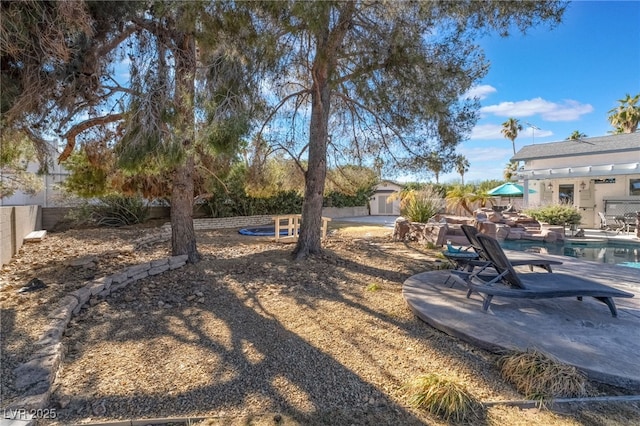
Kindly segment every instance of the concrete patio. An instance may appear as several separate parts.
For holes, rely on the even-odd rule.
[[[411,277],[403,284],[403,294],[406,301],[416,315],[431,326],[482,348],[493,351],[537,349],[565,363],[575,366],[594,380],[638,391],[640,387],[640,298],[640,269],[596,263],[560,256],[548,256],[563,261],[562,265],[554,266],[554,273],[564,273],[583,276],[634,294],[634,298],[615,298],[619,317],[614,318],[605,304],[586,296],[582,302],[572,298],[540,299],[514,299],[495,297],[488,312],[482,311],[482,298],[476,292],[467,300],[466,289],[459,284],[450,287],[444,284],[448,276],[448,270],[425,272]],[[521,272],[528,273],[526,266]]]

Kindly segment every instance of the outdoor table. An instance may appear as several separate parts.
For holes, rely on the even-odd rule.
[[[457,270],[464,270],[468,268],[470,272],[474,265],[471,265],[470,262],[480,259],[476,252],[459,251],[454,251],[444,250],[443,255],[454,264]]]

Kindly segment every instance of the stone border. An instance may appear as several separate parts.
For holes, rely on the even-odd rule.
[[[59,300],[58,307],[48,315],[50,322],[48,327],[39,340],[34,344],[41,347],[33,353],[28,361],[17,366],[14,370],[16,378],[15,387],[23,392],[22,397],[5,410],[15,409],[38,410],[47,409],[52,390],[52,386],[56,379],[66,351],[61,339],[72,316],[78,315],[83,307],[92,305],[90,301],[92,296],[105,298],[113,292],[121,289],[141,279],[185,266],[188,255],[180,255],[156,260],[128,267],[117,273],[94,280]],[[32,425],[31,421],[25,425]]]

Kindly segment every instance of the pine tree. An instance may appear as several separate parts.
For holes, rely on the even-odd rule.
[[[307,152],[308,166],[305,172],[305,197],[301,230],[294,253],[297,259],[320,252],[320,227],[324,186],[328,161],[334,157],[382,158],[389,169],[397,169],[400,164],[416,164],[415,158],[426,159],[431,151],[444,156],[468,135],[477,118],[478,102],[462,96],[486,74],[488,65],[473,40],[475,35],[495,28],[505,36],[513,25],[522,30],[542,22],[558,23],[565,7],[563,2],[376,2],[344,1],[300,2],[294,1],[286,3],[270,3],[265,6],[271,14],[278,38],[274,50],[280,59],[271,88],[278,99],[270,116],[282,127],[288,122],[286,133],[281,139],[287,138],[289,151]]]

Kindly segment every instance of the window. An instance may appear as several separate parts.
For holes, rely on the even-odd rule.
[[[613,184],[617,181],[616,180],[615,178],[609,178],[605,179],[593,179],[593,182],[596,184]]]
[[[640,195],[640,179],[630,179],[629,182],[629,195]]]
[[[574,197],[574,184],[560,184],[559,187],[559,200],[558,200],[560,204],[573,205]]]

